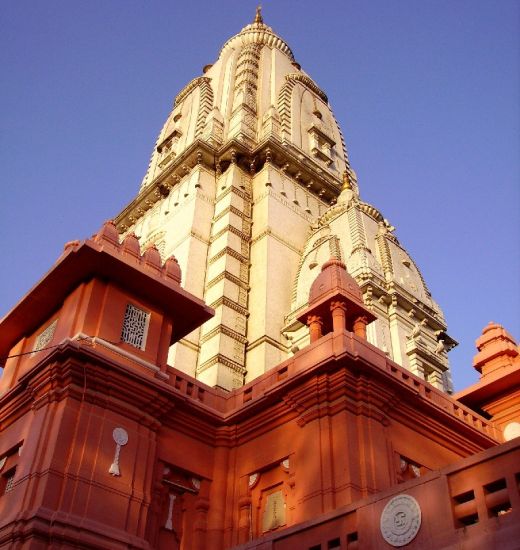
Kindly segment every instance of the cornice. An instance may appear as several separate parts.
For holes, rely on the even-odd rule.
[[[171,369],[172,385],[146,374],[137,372],[99,350],[69,339],[51,352],[36,366],[21,378],[17,386],[0,398],[0,425],[2,429],[31,409],[68,397],[89,402],[124,414],[154,429],[165,423],[177,430],[177,424],[171,424],[178,414],[196,417],[186,429],[188,434],[195,430],[201,439],[219,428],[243,441],[254,436],[256,430],[267,430],[285,419],[297,419],[300,427],[320,416],[337,414],[341,409],[370,417],[384,424],[390,419],[406,423],[412,428],[422,423],[424,434],[431,432],[431,423],[436,426],[443,444],[453,439],[461,449],[474,450],[495,445],[499,438],[496,428],[488,421],[387,358],[380,350],[350,333],[339,335],[329,334],[249,384],[228,394],[211,388],[188,376]]]
[[[189,174],[196,166],[213,167],[215,163],[216,150],[208,143],[198,138],[187,148],[166,168],[145,187],[139,193],[121,212],[114,220],[120,233],[124,233],[158,201],[168,196],[171,190]]]
[[[286,175],[295,178],[299,184],[318,197],[326,205],[336,199],[341,189],[341,180],[316,163],[312,158],[289,142],[282,142],[270,136],[251,150],[232,138],[217,150],[205,140],[198,138],[176,158],[122,210],[115,220],[118,229],[122,234],[135,224],[157,202],[168,195],[195,167],[200,166],[216,176],[217,169],[222,170],[222,162],[226,170],[233,158],[238,158],[238,164],[244,164],[244,172],[249,172],[251,166],[256,166],[257,172],[269,158],[273,167],[284,166]]]

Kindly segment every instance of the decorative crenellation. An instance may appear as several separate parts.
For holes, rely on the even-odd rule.
[[[134,233],[130,233],[125,236],[121,243],[119,241],[119,234],[115,224],[112,220],[107,220],[93,238],[94,242],[103,247],[108,246],[111,252],[116,252],[122,256],[125,262],[136,264],[150,272],[154,276],[163,278],[173,285],[180,285],[181,279],[181,271],[176,258],[172,255],[163,263],[159,252],[153,244],[142,253],[139,241]],[[78,242],[73,242],[65,244],[65,252],[71,247],[77,246]]]

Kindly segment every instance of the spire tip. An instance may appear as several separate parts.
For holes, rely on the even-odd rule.
[[[259,4],[256,9],[256,14],[255,16],[254,23],[263,23],[263,20],[261,12],[262,9],[261,4]]]

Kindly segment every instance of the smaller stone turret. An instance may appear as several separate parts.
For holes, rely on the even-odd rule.
[[[347,273],[345,264],[336,258],[332,258],[322,266],[321,272],[312,284],[309,295],[309,305],[297,319],[309,326],[311,343],[330,332],[340,333],[346,330],[353,332],[358,336],[366,339],[366,326],[377,318],[364,304],[361,291],[355,279]]]
[[[504,439],[509,440],[520,436],[520,348],[506,329],[498,323],[490,322],[483,330],[482,334],[476,341],[478,352],[473,359],[473,366],[480,374],[479,382],[462,391],[457,393],[454,397],[477,412],[484,413],[503,431]]]
[[[473,361],[473,366],[481,375],[481,380],[489,376],[497,370],[513,366],[516,363],[520,363],[520,352],[518,346],[513,338],[505,328],[495,322],[490,322],[483,330],[482,334],[476,341],[478,352]]]
[[[120,359],[125,358],[132,369],[163,380],[168,378],[167,356],[169,347],[212,316],[213,310],[180,287],[181,271],[176,258],[172,256],[163,263],[156,247],[152,244],[141,254],[139,242],[134,234],[128,234],[120,244],[118,231],[112,221],[107,221],[93,237],[84,241],[72,241],[66,244],[63,253],[51,270],[0,322],[0,357],[6,357],[3,376],[0,381],[0,396],[14,386],[16,382],[39,364],[45,356],[61,345],[73,341],[86,343],[105,356]]]

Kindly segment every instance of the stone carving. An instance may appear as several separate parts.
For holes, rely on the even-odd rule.
[[[114,476],[120,476],[119,461],[120,452],[122,446],[126,445],[128,441],[128,433],[122,428],[115,428],[113,431],[113,438],[116,444],[116,448],[113,462],[109,469],[109,473]]]
[[[249,488],[250,488],[254,487],[258,480],[259,476],[259,474],[258,473],[254,473],[249,476],[248,484]]]
[[[201,482],[199,478],[192,477],[191,482],[193,486],[197,491],[201,489],[200,488]]]
[[[290,462],[289,457],[281,462],[282,467],[286,469],[287,470],[289,470],[290,464]]]
[[[420,529],[421,523],[421,510],[419,505],[414,498],[406,494],[402,494],[394,497],[387,503],[381,515],[380,526],[381,532],[385,541],[392,546],[399,547],[406,545],[414,539]]]
[[[427,323],[427,319],[424,319],[419,322],[416,322],[410,333],[407,337],[409,338],[407,339],[415,339],[419,337],[421,333],[422,329]]]
[[[435,353],[438,354],[440,354],[445,351],[445,346],[444,341],[443,339],[439,339],[435,349]]]

